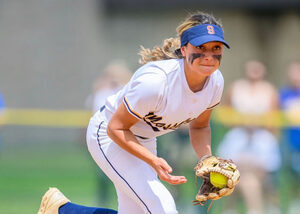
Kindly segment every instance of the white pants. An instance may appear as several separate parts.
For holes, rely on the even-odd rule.
[[[146,213],[157,214],[177,214],[177,212],[174,200],[170,193],[157,177],[157,175],[154,169],[146,163],[132,155],[120,147],[109,138],[106,132],[107,124],[103,119],[100,112],[98,112],[91,118],[87,132],[87,143],[89,151],[97,164],[110,179],[113,182],[117,192],[118,198],[118,214],[142,214]],[[139,142],[154,154],[156,154],[156,139],[150,139],[146,140],[139,140]]]
[[[238,128],[234,128],[227,132],[223,140],[220,144],[218,150],[218,155],[224,158],[230,158],[237,163],[241,160],[250,159],[251,163],[264,168],[262,169],[268,172],[273,172],[278,170],[281,165],[281,158],[280,153],[279,144],[277,140],[273,134],[268,131],[264,129],[256,129],[251,135],[246,129],[237,127]]]

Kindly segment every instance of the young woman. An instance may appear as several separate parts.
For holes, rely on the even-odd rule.
[[[211,155],[211,136],[209,122],[212,110],[220,101],[223,89],[224,81],[219,68],[224,46],[229,47],[224,39],[222,27],[211,15],[200,13],[189,16],[177,29],[179,38],[165,40],[163,47],[156,47],[151,51],[143,48],[141,52],[141,63],[146,64],[138,69],[124,88],[114,95],[107,98],[105,105],[91,118],[87,132],[87,142],[88,148],[94,160],[114,184],[118,197],[118,214],[139,214],[143,213],[162,214],[173,214],[178,213],[172,196],[160,180],[173,184],[181,184],[187,182],[185,176],[172,175],[172,167],[162,157],[158,157],[156,151],[156,137],[175,130],[183,124],[189,124],[190,141],[199,159],[205,155]],[[52,188],[44,195],[39,213],[57,213],[61,214],[74,213],[97,213],[94,208],[84,207],[70,203],[57,189]],[[47,212],[49,201],[52,203],[57,202],[53,212]],[[113,213],[113,211],[105,211],[101,208],[98,213]]]

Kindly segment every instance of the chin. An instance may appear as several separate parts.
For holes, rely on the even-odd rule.
[[[213,71],[214,72],[204,73],[203,72],[203,76],[207,76],[206,77],[210,76],[215,72]]]
[[[215,69],[202,69],[198,72],[202,75],[205,76],[209,76],[214,73],[217,69],[213,68]]]

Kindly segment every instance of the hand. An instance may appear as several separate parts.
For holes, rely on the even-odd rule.
[[[187,182],[187,179],[183,176],[176,176],[169,174],[172,173],[172,169],[166,161],[162,158],[156,157],[153,161],[151,165],[154,168],[158,175],[160,179],[174,185],[185,183]]]

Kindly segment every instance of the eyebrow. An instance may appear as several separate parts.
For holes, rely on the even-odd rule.
[[[216,44],[212,46],[209,47],[211,48],[218,47],[222,47],[222,44]],[[197,48],[198,47],[202,47],[207,48],[207,46],[204,46],[204,44],[198,46],[194,46]]]

